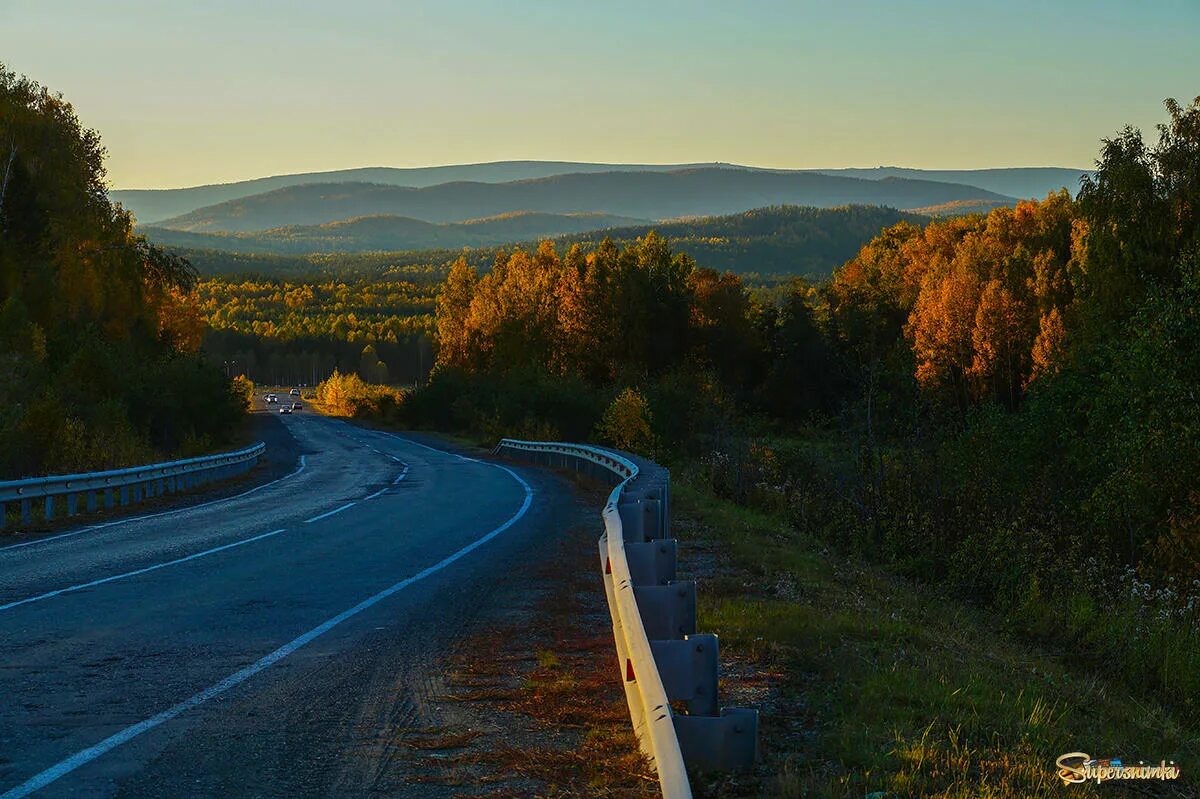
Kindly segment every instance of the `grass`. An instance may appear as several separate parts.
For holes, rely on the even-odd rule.
[[[725,502],[683,476],[672,485],[677,534],[683,546],[681,564],[700,563],[699,629],[719,634],[728,677],[723,680],[724,703],[761,707],[762,763],[752,776],[700,779],[700,794],[709,796],[850,797],[974,797],[1004,799],[1138,795],[1191,796],[1189,765],[1196,764],[1197,735],[1160,703],[1122,690],[1120,685],[1049,647],[1008,633],[996,616],[927,592],[884,571],[847,560],[788,527],[782,519]],[[1071,750],[1130,761],[1172,759],[1183,766],[1183,779],[1176,783],[1141,783],[1064,786],[1054,773],[1054,758]]]

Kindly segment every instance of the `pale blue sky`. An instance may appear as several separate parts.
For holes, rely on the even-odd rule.
[[[432,3],[284,0],[0,0],[0,61],[64,94],[108,145],[110,181],[117,187],[165,187],[227,181],[272,174],[361,166],[409,166],[515,159],[647,162],[725,161],[775,167],[902,166],[933,168],[1045,165],[1088,167],[1101,139],[1128,122],[1149,130],[1164,118],[1162,99],[1200,95],[1200,0],[988,2],[926,0],[714,3],[442,0]]]

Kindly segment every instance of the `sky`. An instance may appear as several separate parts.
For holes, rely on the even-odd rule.
[[[721,161],[768,167],[813,168],[890,165],[926,168],[1092,165],[1101,139],[1129,123],[1149,132],[1164,119],[1163,98],[1190,99],[1200,93],[1200,0],[1056,0],[988,2],[934,0],[743,2],[512,1],[284,0],[0,0],[0,63],[63,94],[107,146],[109,179],[115,188],[158,188],[225,182],[268,175],[367,166],[416,166],[518,159],[653,163]]]

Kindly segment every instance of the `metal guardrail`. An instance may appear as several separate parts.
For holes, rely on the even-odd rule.
[[[599,541],[600,562],[613,628],[617,657],[632,722],[642,750],[654,762],[663,796],[669,799],[692,797],[687,768],[728,770],[751,766],[756,755],[758,711],[718,707],[718,643],[715,635],[695,634],[695,582],[675,580],[676,542],[670,538],[670,483],[668,470],[633,456],[587,445],[502,439],[494,453],[526,458],[544,465],[586,472],[591,476],[616,483],[602,512],[605,530]],[[686,703],[687,714],[676,713],[670,702]]]
[[[123,506],[148,498],[187,489],[243,473],[254,466],[265,450],[265,443],[261,442],[237,451],[123,469],[0,482],[0,529],[4,529],[9,503],[18,503],[20,523],[28,526],[32,521],[34,500],[44,501],[43,518],[48,521],[55,517],[56,498],[65,497],[65,515],[73,517],[79,510],[79,500],[83,497],[85,510],[92,513],[101,503],[106,508],[113,508],[118,502]]]

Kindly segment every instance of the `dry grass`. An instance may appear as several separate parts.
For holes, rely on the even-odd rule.
[[[478,730],[455,732],[438,729],[409,734],[402,743],[418,757],[412,782],[443,787],[462,797],[581,797],[647,799],[658,796],[656,775],[640,752],[632,732],[613,649],[603,591],[592,552],[592,538],[600,525],[564,533],[556,552],[547,552],[533,581],[548,588],[530,611],[537,624],[515,620],[501,628],[491,627],[476,640],[467,640],[447,670],[445,699],[479,722]]]

